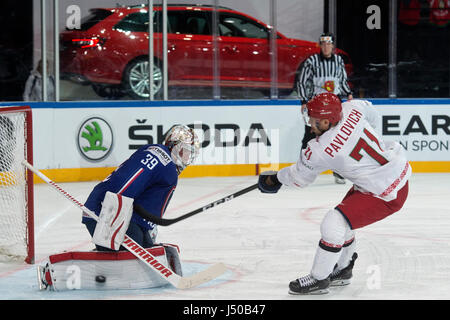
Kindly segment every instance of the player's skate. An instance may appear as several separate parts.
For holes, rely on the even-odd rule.
[[[344,178],[340,175],[334,172],[333,171],[333,175],[335,179],[335,183],[340,184],[344,184],[346,183],[345,178]]]
[[[329,292],[328,288],[330,285],[330,277],[322,280],[318,280],[313,277],[309,273],[309,275],[299,278],[290,282],[289,287],[289,293],[296,295],[319,294],[325,294]]]
[[[331,282],[330,285],[333,286],[342,286],[350,284],[352,276],[352,271],[355,261],[356,260],[358,256],[356,252],[352,254],[352,256],[351,260],[348,266],[340,270],[336,269],[337,265],[336,264],[335,269],[332,273],[330,278]]]

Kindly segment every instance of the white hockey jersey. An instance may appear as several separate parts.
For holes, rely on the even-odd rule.
[[[396,198],[397,193],[406,183],[411,174],[411,168],[407,160],[402,146],[397,142],[392,141],[384,142],[375,130],[377,121],[379,117],[378,113],[371,103],[365,100],[350,100],[342,104],[342,119],[337,125],[331,128],[319,137],[311,140],[306,148],[302,150],[299,160],[293,165],[279,171],[277,175],[279,181],[288,186],[305,187],[314,181],[321,172],[328,170],[335,172],[354,183],[355,188],[363,192],[367,192],[386,201],[390,201]]]

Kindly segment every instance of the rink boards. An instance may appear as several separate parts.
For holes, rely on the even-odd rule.
[[[276,169],[295,163],[299,154],[304,130],[304,123],[301,117],[298,102],[293,100],[259,100],[255,101],[138,101],[30,103],[33,111],[33,125],[34,165],[48,174],[57,182],[100,180],[104,178],[139,147],[148,143],[161,143],[165,132],[174,124],[185,124],[195,128],[202,145],[199,157],[194,164],[184,171],[181,177],[257,175],[261,170]],[[406,151],[414,172],[450,172],[450,99],[370,99],[381,115],[377,129],[384,139],[400,141]]]

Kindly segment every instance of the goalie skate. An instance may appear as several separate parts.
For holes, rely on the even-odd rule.
[[[38,265],[37,268],[37,274],[39,290],[47,290],[47,289],[51,290],[52,288],[52,283],[51,276],[49,270],[49,265],[48,262],[45,266],[43,265]]]
[[[331,275],[330,279],[331,281],[330,285],[333,286],[343,286],[347,285],[351,283],[352,274],[352,270],[355,262],[358,256],[356,252],[352,254],[352,256],[351,260],[348,266],[343,269],[339,270],[340,271],[336,270],[337,265],[335,266],[335,270]]]

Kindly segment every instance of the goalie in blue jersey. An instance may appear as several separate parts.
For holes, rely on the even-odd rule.
[[[104,180],[94,187],[84,206],[98,216],[97,221],[84,214],[82,220],[91,235],[97,250],[86,252],[67,252],[49,256],[38,268],[38,281],[40,290],[53,290],[92,289],[96,290],[117,289],[134,289],[159,287],[167,284],[166,275],[172,272],[182,276],[182,269],[178,246],[171,244],[155,244],[156,226],[142,218],[134,212],[134,206],[138,205],[149,213],[160,217],[164,214],[178,182],[178,175],[195,159],[199,152],[199,142],[194,130],[186,126],[176,125],[169,130],[162,144],[150,144],[143,146],[136,151]],[[163,275],[126,252],[122,244],[126,234],[152,255],[154,266],[166,268]],[[69,271],[75,266],[77,271],[73,274]]]
[[[82,220],[86,226],[96,246],[99,251],[124,249],[120,246],[126,234],[143,247],[148,248],[155,244],[156,231],[157,227],[133,212],[133,205],[139,205],[151,214],[162,217],[176,188],[179,174],[194,161],[199,152],[199,144],[198,139],[193,129],[183,125],[176,125],[169,130],[162,144],[149,144],[141,147],[104,180],[95,186],[84,205],[99,216],[98,222],[84,214]]]

